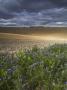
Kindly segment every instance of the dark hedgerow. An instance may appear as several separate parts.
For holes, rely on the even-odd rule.
[[[14,54],[0,54],[0,90],[67,90],[67,45],[65,44],[63,45],[54,45],[47,48],[45,48],[41,49],[36,46],[31,49],[33,50],[19,51],[18,53]]]

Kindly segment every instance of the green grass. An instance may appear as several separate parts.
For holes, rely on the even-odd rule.
[[[36,46],[34,47],[30,50],[20,51],[15,54],[9,55],[11,54],[5,53],[7,54],[0,54],[0,90],[67,90],[67,45],[65,44],[63,45],[56,45],[50,46],[47,48],[42,48],[44,49],[39,48]]]

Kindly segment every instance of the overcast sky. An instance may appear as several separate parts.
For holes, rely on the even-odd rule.
[[[0,0],[0,26],[67,26],[67,0]]]

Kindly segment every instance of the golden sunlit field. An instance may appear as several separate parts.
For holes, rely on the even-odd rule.
[[[36,27],[35,29],[35,27],[25,28],[11,27],[2,27],[4,28],[0,28],[0,52],[4,52],[9,51],[10,52],[14,52],[20,49],[27,49],[31,48],[36,45],[41,48],[44,47],[48,47],[46,46],[52,45],[56,43],[60,44],[61,43],[67,43],[67,28],[58,28],[60,27],[56,28],[58,27],[54,28],[55,27],[51,28],[53,27],[48,28],[50,27],[46,28],[40,27],[41,28]]]
[[[45,28],[47,27],[44,28],[42,27],[39,28],[39,27],[34,28],[36,27],[25,28],[13,27],[4,27],[2,28],[1,26],[0,31],[0,50],[3,50],[1,51],[6,50],[11,51],[13,48],[13,51],[23,48],[21,49],[25,49],[30,48],[36,45],[40,47],[43,47],[55,44],[56,43],[67,43],[67,28],[63,27],[64,28],[58,27],[53,28],[55,27],[51,28],[53,27],[48,28],[50,27]]]

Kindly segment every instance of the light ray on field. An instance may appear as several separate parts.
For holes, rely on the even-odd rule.
[[[7,39],[14,39],[27,40],[49,40],[62,41],[67,41],[67,36],[65,36],[62,34],[51,34],[45,35],[47,34],[41,35],[23,35],[17,34],[5,33],[0,33],[0,38]]]

